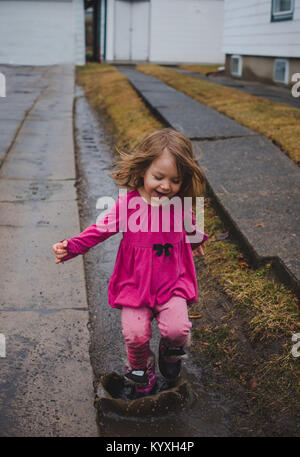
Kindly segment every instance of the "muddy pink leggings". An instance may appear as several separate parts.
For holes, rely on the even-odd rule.
[[[188,318],[187,304],[185,299],[174,295],[169,301],[163,304],[157,305],[152,309],[145,307],[141,308],[125,307],[122,308],[122,322],[123,336],[125,341],[128,359],[131,368],[142,369],[146,367],[150,352],[149,342],[152,336],[151,329],[151,322],[154,317],[157,319],[158,325],[161,335],[169,346],[181,346],[187,341],[192,325]]]

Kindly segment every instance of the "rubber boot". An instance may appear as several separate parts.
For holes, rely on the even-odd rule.
[[[161,373],[167,380],[171,381],[175,381],[179,375],[181,370],[181,360],[187,357],[185,352],[183,346],[178,347],[172,346],[167,346],[162,338],[159,345],[159,368]]]
[[[155,358],[152,352],[148,360],[147,365],[144,369],[132,369],[128,363],[126,367],[127,371],[125,375],[126,380],[135,385],[135,392],[141,395],[146,395],[152,392],[154,388],[156,383],[155,366]]]

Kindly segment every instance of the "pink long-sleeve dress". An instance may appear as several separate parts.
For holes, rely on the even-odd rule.
[[[137,190],[133,190],[119,197],[116,203],[105,217],[95,224],[90,226],[77,236],[68,240],[68,254],[62,261],[68,260],[80,254],[84,254],[92,247],[119,232],[123,231],[123,237],[120,243],[115,265],[108,287],[109,304],[116,309],[125,306],[136,307],[150,307],[167,302],[174,295],[186,299],[188,304],[194,303],[197,299],[197,283],[192,250],[207,240],[209,236],[197,230],[194,216],[191,212],[192,231],[187,232],[195,238],[189,242],[184,225],[185,214],[182,208],[177,208],[172,205],[151,206],[142,198]]]

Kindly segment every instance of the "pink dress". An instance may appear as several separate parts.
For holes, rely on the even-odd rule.
[[[157,304],[165,303],[174,295],[184,298],[189,305],[197,300],[197,283],[192,250],[207,240],[208,236],[195,228],[195,220],[192,214],[193,231],[188,233],[198,235],[197,242],[191,244],[187,238],[187,233],[183,226],[185,215],[182,208],[178,210],[172,205],[151,206],[142,198],[136,189],[119,197],[118,201],[106,216],[96,224],[90,226],[77,236],[68,240],[68,254],[63,260],[68,260],[80,254],[84,254],[92,247],[120,231],[123,231],[123,237],[120,243],[115,265],[108,287],[109,304],[116,309],[124,306],[153,308]],[[170,211],[170,216],[166,219],[165,215],[164,211]],[[168,218],[169,226],[163,224]]]

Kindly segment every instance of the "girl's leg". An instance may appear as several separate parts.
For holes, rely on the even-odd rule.
[[[158,324],[162,338],[161,338],[159,346],[159,366],[161,374],[170,381],[175,381],[179,375],[181,370],[181,359],[185,356],[185,352],[183,348],[189,337],[190,333],[191,324],[188,318],[187,304],[185,299],[175,296],[173,296],[168,302],[156,307]]]
[[[152,335],[151,330],[151,322],[153,314],[150,308],[142,308],[122,307],[122,322],[123,336],[125,341],[128,359],[131,368],[136,369],[145,369],[148,360],[151,354],[149,343]]]
[[[187,341],[189,337],[192,325],[189,320],[186,300],[177,296],[173,296],[168,302],[156,306],[155,309],[158,325],[161,335],[167,346],[178,347],[183,346]]]

